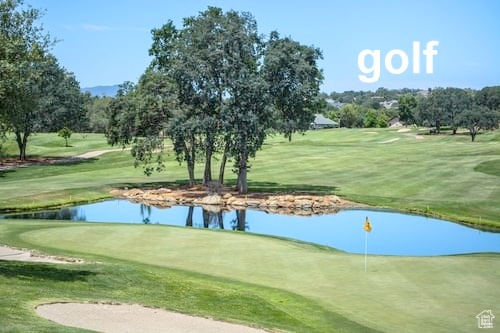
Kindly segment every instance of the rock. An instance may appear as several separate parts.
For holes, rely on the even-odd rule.
[[[221,211],[221,207],[217,205],[201,205],[202,209],[209,212],[214,213],[219,213]]]
[[[131,189],[123,192],[123,195],[126,197],[138,197],[143,196],[144,193],[145,192],[139,189]]]
[[[312,202],[311,200],[301,199],[296,199],[293,204],[295,207],[310,208],[312,207]]]
[[[216,194],[212,195],[209,195],[204,197],[199,201],[201,205],[220,205],[221,203],[221,196]]]
[[[246,205],[249,207],[259,207],[261,205],[261,201],[256,199],[247,199],[246,201]]]
[[[232,198],[233,197],[231,193],[226,193],[225,195],[224,193],[223,199],[227,199],[225,200]]]
[[[239,198],[234,198],[236,199],[231,202],[231,206],[240,208],[241,207],[246,207],[247,205],[247,201],[246,203],[245,199]]]

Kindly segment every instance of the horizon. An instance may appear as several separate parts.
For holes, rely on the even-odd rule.
[[[292,1],[285,4],[260,1],[248,3],[243,0],[233,1],[226,0],[198,1],[190,0],[174,5],[158,0],[149,0],[141,2],[126,0],[119,3],[93,0],[64,2],[53,0],[28,0],[25,4],[42,10],[45,14],[37,23],[43,25],[45,31],[58,41],[52,51],[63,67],[74,74],[81,87],[112,86],[128,81],[137,82],[152,59],[148,54],[152,41],[150,31],[172,20],[177,28],[181,27],[183,18],[197,15],[211,6],[219,7],[226,11],[250,12],[256,20],[259,33],[267,36],[274,30],[301,43],[319,48],[323,54],[323,59],[317,63],[323,71],[324,79],[320,89],[324,93],[351,91],[375,91],[381,87],[389,89],[425,89],[439,87],[470,88],[476,90],[500,84],[500,65],[495,57],[500,51],[500,23],[495,17],[500,11],[500,2],[489,0],[478,2],[469,0],[457,2],[446,0],[435,3],[431,1],[401,3],[390,0],[373,3],[366,0],[353,2],[345,1],[324,2],[316,0],[306,2]],[[358,76],[363,74],[358,65],[358,55],[364,50],[381,50],[380,79],[372,83],[361,82]],[[420,42],[423,48],[431,40],[439,41],[433,60],[433,74],[425,73],[426,57],[420,52],[420,74],[412,73],[414,57],[412,50],[413,42]],[[392,50],[399,50],[408,56],[408,69],[401,75],[392,74],[385,68],[384,57]],[[396,55],[392,63],[397,69],[402,64]],[[371,63],[367,57],[367,67]]]

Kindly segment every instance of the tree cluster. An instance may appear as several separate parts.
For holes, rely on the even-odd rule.
[[[164,170],[161,152],[165,150],[165,139],[169,138],[178,162],[186,162],[190,184],[195,182],[195,164],[200,162],[204,164],[203,183],[208,186],[212,181],[212,164],[216,156],[220,158],[218,183],[223,183],[225,166],[228,159],[232,159],[237,178],[237,188],[242,194],[247,192],[247,173],[250,166],[250,160],[262,146],[265,138],[272,131],[283,133],[290,140],[293,133],[307,130],[312,122],[322,74],[317,67],[317,61],[321,56],[320,50],[302,45],[289,38],[281,38],[277,32],[272,32],[268,41],[258,34],[256,22],[251,14],[231,11],[225,13],[219,8],[211,7],[197,16],[184,19],[183,28],[177,29],[171,21],[158,29],[152,30],[153,42],[150,53],[154,60],[136,85],[128,83],[122,85],[117,98],[111,102],[107,137],[111,144],[133,144],[132,153],[136,159],[136,164],[144,163],[146,173]]]
[[[486,87],[479,91],[469,89],[451,88],[438,88],[426,90],[411,89],[391,90],[380,88],[374,92],[361,92],[348,91],[341,93],[322,94],[324,99],[334,100],[339,106],[323,105],[323,112],[332,119],[338,121],[341,127],[386,127],[389,119],[398,116],[401,122],[407,125],[415,124],[421,126],[432,127],[434,133],[440,133],[443,127],[449,128],[454,135],[459,127],[468,128],[473,142],[480,129],[498,129],[500,117],[500,86]],[[381,106],[381,103],[389,100],[397,100],[397,107],[387,109]]]
[[[82,130],[85,113],[82,96],[79,85],[74,76],[59,65],[56,58],[50,54],[50,48],[54,42],[49,35],[44,33],[41,26],[37,26],[35,22],[40,18],[41,14],[39,10],[24,6],[22,0],[5,0],[0,2],[0,137],[5,137],[5,132],[12,132],[15,136],[19,151],[19,156],[23,161],[26,157],[26,149],[29,136],[33,133],[41,131],[56,131],[63,127],[70,127],[74,130]]]

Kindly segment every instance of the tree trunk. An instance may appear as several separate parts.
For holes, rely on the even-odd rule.
[[[439,134],[440,134],[440,129],[441,125],[440,120],[436,120],[436,133]]]
[[[192,136],[191,140],[190,147],[184,146],[184,151],[185,157],[187,164],[189,180],[189,187],[193,187],[195,183],[195,176],[194,171],[195,167],[196,149],[194,139]]]
[[[471,141],[474,142],[477,132],[475,129],[470,129]]]
[[[19,157],[22,161],[26,160],[26,151],[27,141],[29,134],[25,133],[27,132],[22,133],[20,132],[15,132],[16,140],[19,150]]]
[[[205,168],[204,172],[203,185],[207,186],[212,179],[211,166],[211,162],[213,151],[213,139],[211,136],[207,135],[205,160]]]
[[[226,143],[220,166],[219,175],[219,182],[222,186],[224,183],[224,178],[225,168],[227,160],[227,156],[229,148],[229,143]]]
[[[242,149],[238,163],[238,170],[237,189],[240,194],[245,194],[248,192],[247,177],[247,159],[248,159],[246,147]]]

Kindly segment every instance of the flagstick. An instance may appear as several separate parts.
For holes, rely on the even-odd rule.
[[[367,270],[367,240],[368,232],[365,232],[365,273]]]

